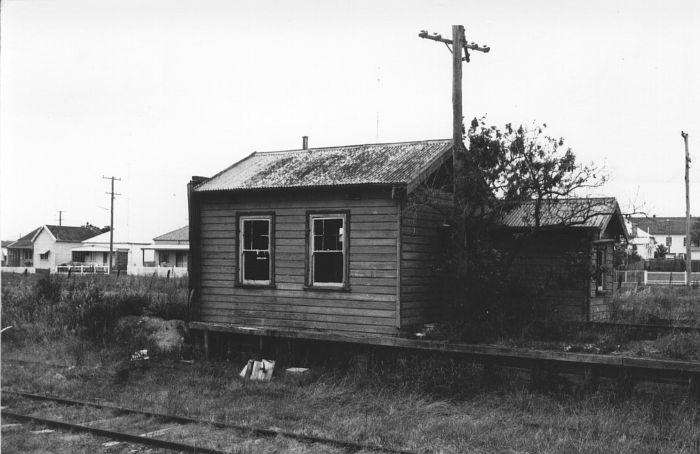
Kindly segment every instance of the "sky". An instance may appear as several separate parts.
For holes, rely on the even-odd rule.
[[[0,12],[0,237],[13,240],[43,224],[57,224],[61,209],[63,225],[109,225],[109,176],[116,176],[115,240],[144,241],[187,224],[187,183],[192,175],[210,176],[253,152],[301,148],[301,137],[308,134],[310,147],[451,138],[451,55],[444,45],[417,37],[421,29],[450,38],[452,24],[465,25],[467,40],[491,46],[489,54],[475,53],[464,67],[464,118],[485,116],[494,125],[547,123],[548,134],[564,138],[580,160],[605,167],[611,179],[598,193],[617,197],[624,211],[641,211],[659,216],[685,216],[684,149],[681,130],[688,132],[691,157],[691,212],[700,215],[700,2],[688,1],[414,1],[286,1],[244,2],[205,0],[3,0]]]

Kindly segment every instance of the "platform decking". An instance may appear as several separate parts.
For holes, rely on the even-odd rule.
[[[537,350],[447,342],[434,340],[423,340],[386,336],[350,335],[318,331],[295,331],[276,328],[260,328],[218,323],[189,322],[190,330],[201,331],[208,337],[207,332],[215,332],[287,339],[300,339],[357,344],[382,347],[450,353],[470,357],[479,362],[504,364],[519,367],[539,367],[578,371],[589,369],[600,375],[619,377],[621,372],[647,379],[688,379],[693,387],[700,385],[700,362],[631,357],[616,355],[592,354]]]

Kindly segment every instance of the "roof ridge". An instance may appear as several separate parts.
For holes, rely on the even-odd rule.
[[[280,150],[260,151],[256,151],[252,154],[259,155],[263,154],[265,155],[286,153],[304,151],[304,152],[313,151],[329,151],[334,149],[370,146],[378,146],[397,145],[413,143],[443,142],[451,142],[453,139],[427,139],[425,140],[402,141],[394,142],[388,142],[366,143],[346,145],[339,145],[324,147],[316,147],[305,149],[292,149]]]

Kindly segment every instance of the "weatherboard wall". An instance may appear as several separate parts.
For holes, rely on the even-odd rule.
[[[192,232],[199,232],[197,262],[199,277],[198,317],[200,321],[272,328],[317,329],[349,333],[370,333],[395,334],[397,329],[397,275],[398,203],[391,196],[391,190],[387,188],[351,192],[334,190],[270,191],[253,193],[215,192],[197,194],[199,217],[191,220],[199,223]],[[349,288],[344,290],[322,290],[309,288],[305,285],[307,244],[307,212],[316,210],[349,212],[349,269]],[[237,213],[274,213],[274,246],[273,253],[274,283],[266,289],[238,285]]]
[[[445,248],[445,240],[441,227],[445,222],[446,216],[451,210],[451,197],[447,194],[435,193],[427,200],[419,200],[411,194],[404,204],[401,215],[401,227],[400,298],[401,304],[400,313],[401,327],[405,329],[424,323],[438,321],[444,314],[444,277],[439,271],[441,258]]]

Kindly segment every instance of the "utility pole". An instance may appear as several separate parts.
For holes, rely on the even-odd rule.
[[[688,133],[681,131],[681,133],[685,146],[685,184],[686,206],[686,286],[690,287],[691,283],[692,270],[691,251],[691,241],[690,234],[691,220],[689,196],[689,174],[690,160],[688,144]]]
[[[470,61],[469,49],[485,53],[491,51],[489,46],[481,46],[473,42],[467,43],[465,36],[465,28],[461,25],[452,25],[453,40],[447,39],[436,33],[431,35],[425,29],[419,33],[419,37],[444,43],[452,54],[453,71],[452,92],[453,116],[453,166],[455,178],[454,185],[455,205],[458,206],[459,198],[464,195],[466,179],[464,175],[464,168],[466,156],[463,140],[464,130],[462,108],[462,61]]]
[[[103,179],[107,179],[111,180],[111,191],[105,193],[111,195],[110,214],[110,238],[109,255],[108,270],[108,274],[111,275],[113,264],[113,231],[114,229],[113,225],[114,217],[114,199],[116,195],[122,195],[114,192],[114,184],[115,180],[120,181],[121,179],[113,176],[111,177],[107,177],[103,176]]]
[[[59,226],[63,225],[62,224],[62,213],[66,211],[64,210],[58,210],[59,217],[58,222],[59,220]]]

